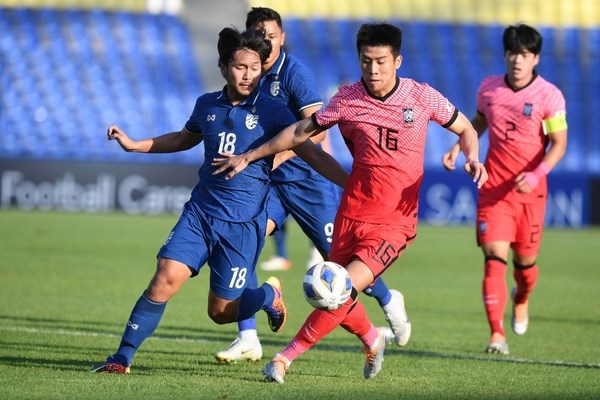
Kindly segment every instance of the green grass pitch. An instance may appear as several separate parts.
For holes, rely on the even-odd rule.
[[[301,281],[310,245],[295,224],[290,225],[289,248],[294,266],[290,271],[276,273],[282,280],[290,315],[284,330],[278,334],[269,332],[264,313],[258,315],[259,334],[263,343],[264,357],[260,363],[218,364],[213,356],[216,351],[226,348],[237,333],[236,324],[217,326],[206,316],[207,270],[188,282],[168,305],[161,325],[136,355],[130,376],[91,374],[87,368],[114,352],[132,307],[155,270],[155,254],[178,216],[171,215],[145,216],[50,213],[1,210],[0,217],[0,399],[89,399],[93,398],[188,399],[599,399],[600,391],[600,229],[569,230],[547,229],[539,258],[540,278],[530,303],[530,330],[520,338],[509,332],[509,309],[505,318],[511,352],[509,356],[484,355],[488,334],[481,297],[482,257],[474,242],[473,228],[420,226],[417,239],[384,276],[389,286],[403,291],[413,328],[411,340],[405,348],[388,347],[382,372],[373,380],[365,381],[361,375],[364,358],[359,341],[340,328],[293,363],[283,386],[264,382],[260,371],[269,358],[289,342],[311,309],[301,293]],[[374,300],[363,296],[363,301],[377,326],[387,323]],[[262,259],[273,254],[269,239]],[[261,281],[268,276],[260,270]]]

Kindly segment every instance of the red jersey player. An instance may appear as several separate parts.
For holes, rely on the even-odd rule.
[[[510,295],[513,303],[512,330],[518,335],[524,334],[528,326],[528,297],[535,285],[538,274],[536,261],[541,241],[547,192],[546,176],[564,155],[567,141],[567,129],[565,107],[565,100],[560,90],[537,74],[534,68],[539,63],[542,40],[540,33],[530,26],[522,24],[506,28],[503,35],[504,55],[507,74],[485,78],[479,88],[477,98],[478,112],[471,121],[480,136],[489,128],[489,149],[485,164],[489,174],[489,180],[479,193],[477,220],[477,240],[482,249],[485,259],[485,270],[483,282],[483,300],[492,335],[485,352],[507,354],[509,350],[503,328],[503,318],[508,296],[507,284],[505,279],[509,249],[513,252],[513,274],[516,284]],[[443,165],[452,171],[458,152],[457,144],[443,157]]]
[[[269,362],[262,371],[268,380],[282,383],[289,364],[339,325],[355,335],[363,342],[367,359],[363,371],[365,379],[373,378],[381,368],[385,343],[382,332],[371,323],[357,295],[389,268],[416,235],[418,193],[423,175],[424,148],[428,123],[431,119],[459,136],[460,146],[467,159],[465,168],[479,187],[488,179],[483,164],[479,163],[477,134],[467,118],[437,91],[425,84],[397,77],[396,73],[402,62],[400,52],[402,32],[398,27],[388,24],[364,24],[359,30],[356,42],[363,79],[353,84],[342,87],[325,108],[289,127],[264,145],[240,155],[215,159],[213,164],[219,166],[217,173],[229,169],[228,177],[232,177],[256,159],[297,146],[295,150],[319,172],[344,188],[342,198],[335,221],[330,259],[346,268],[352,280],[352,296],[344,305],[332,311],[314,309],[289,345]],[[307,141],[311,136],[329,128],[337,123],[354,159],[350,175],[328,154]]]

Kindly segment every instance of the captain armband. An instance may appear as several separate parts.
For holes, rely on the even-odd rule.
[[[566,113],[560,112],[553,116],[543,120],[542,124],[544,135],[547,135],[555,132],[559,132],[567,129]]]

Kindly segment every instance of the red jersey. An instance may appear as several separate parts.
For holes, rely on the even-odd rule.
[[[531,171],[537,167],[544,157],[547,141],[543,128],[543,120],[565,113],[565,99],[558,88],[536,74],[529,85],[516,91],[509,86],[504,75],[489,77],[483,80],[478,90],[477,101],[478,112],[486,118],[489,128],[489,139],[490,143],[485,164],[490,178],[479,192],[480,198],[491,201],[502,198],[523,203],[530,203],[547,196],[547,183],[545,178],[540,180],[539,185],[531,192],[527,194],[517,192],[514,187],[516,177],[522,172]]]
[[[396,86],[389,94],[382,98],[371,96],[362,81],[349,85],[342,86],[326,107],[314,114],[313,121],[319,126],[325,128],[338,124],[341,133],[353,157],[352,170],[343,193],[338,212],[346,217],[370,223],[411,225],[417,223],[418,195],[423,175],[424,153],[428,122],[432,120],[445,127],[452,125],[459,111],[440,93],[426,84],[418,83],[411,79],[397,78]]]

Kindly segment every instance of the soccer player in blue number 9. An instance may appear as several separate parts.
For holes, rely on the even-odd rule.
[[[163,315],[167,302],[190,277],[195,277],[206,262],[210,268],[210,287],[208,295],[208,315],[217,325],[248,319],[261,309],[266,312],[270,330],[279,332],[286,321],[286,308],[283,301],[281,282],[273,276],[258,288],[255,268],[263,246],[267,221],[266,203],[273,159],[259,160],[234,179],[228,180],[213,174],[215,169],[210,162],[221,153],[239,154],[263,143],[296,120],[284,103],[274,100],[260,91],[261,68],[271,52],[271,45],[261,32],[253,31],[240,32],[231,28],[224,28],[219,35],[218,46],[220,72],[227,82],[224,89],[217,92],[205,94],[198,98],[191,116],[181,131],[168,133],[154,138],[134,141],[116,126],[111,126],[107,133],[108,140],[116,140],[126,152],[169,153],[187,150],[203,142],[205,150],[204,161],[198,172],[199,180],[177,223],[158,252],[156,271],[148,286],[136,303],[127,322],[118,350],[105,361],[93,367],[90,371],[102,373],[128,373],[134,356],[145,339],[152,335]]]
[[[287,217],[291,215],[321,254],[327,261],[331,248],[334,218],[337,212],[340,198],[338,190],[334,184],[319,174],[290,150],[275,155],[275,168],[271,174],[272,184],[268,200],[267,209],[268,218],[267,235],[272,234],[275,229],[281,228]],[[264,94],[287,106],[298,120],[307,118],[320,109],[323,104],[316,81],[311,71],[295,57],[284,51],[285,34],[281,17],[275,10],[263,7],[254,7],[246,16],[246,30],[262,30],[271,43],[273,49],[268,59],[263,65],[263,76],[260,87]],[[394,340],[397,345],[402,346],[407,345],[411,332],[411,325],[406,314],[403,295],[399,291],[389,290],[383,279],[379,279],[365,290],[365,294],[375,298],[382,308],[393,332],[386,331],[387,340]],[[262,356],[262,348],[257,334],[255,317],[238,322],[239,333],[228,349],[218,352],[215,356],[217,360],[228,363],[243,360],[258,361]],[[326,131],[310,139],[319,144],[325,137]]]

